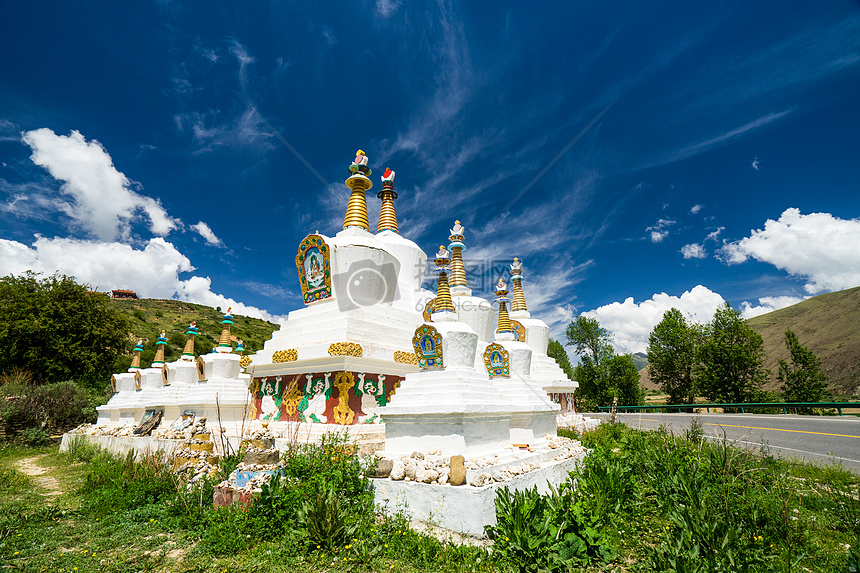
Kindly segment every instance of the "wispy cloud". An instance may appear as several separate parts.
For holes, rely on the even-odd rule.
[[[203,237],[209,245],[218,246],[223,246],[222,239],[218,238],[208,225],[204,221],[199,221],[198,223],[190,226],[191,229],[195,231]]]
[[[770,113],[738,127],[729,130],[720,134],[692,144],[687,145],[680,149],[668,153],[656,160],[649,166],[669,164],[697,155],[741,136],[749,132],[778,120],[784,117],[793,111],[791,108],[780,112]]]
[[[703,259],[707,256],[707,252],[701,244],[694,243],[692,244],[688,244],[683,246],[680,251],[685,259]]]
[[[654,243],[660,243],[669,233],[668,228],[675,224],[675,220],[664,219],[660,218],[653,226],[646,227],[646,232],[650,232],[650,240]]]

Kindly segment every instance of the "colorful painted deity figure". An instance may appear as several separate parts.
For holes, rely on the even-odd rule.
[[[331,382],[331,372],[326,372],[323,377],[314,379],[310,373],[306,375],[307,382],[305,386],[304,397],[307,401],[307,405],[302,411],[300,403],[299,408],[307,421],[323,422],[326,405],[326,401],[333,395],[333,388]]]
[[[307,251],[304,265],[305,269],[305,275],[310,289],[317,289],[324,279],[323,264],[321,261],[322,256],[318,248],[313,247]]]
[[[503,358],[501,354],[498,350],[495,350],[491,353],[490,362],[493,367],[499,367],[503,366]]]
[[[423,335],[421,342],[422,353],[424,357],[435,357],[436,354],[435,349],[435,343],[430,335]]]
[[[487,372],[490,378],[499,377],[510,377],[510,357],[508,351],[501,345],[494,342],[487,346],[483,354],[484,361]]]
[[[266,420],[279,420],[281,412],[280,408],[282,401],[282,397],[280,393],[281,376],[277,376],[274,381],[270,379],[265,380],[262,384],[260,389],[261,399],[261,419]]]
[[[412,343],[413,347],[419,367],[423,368],[434,367],[443,367],[442,344],[442,338],[436,328],[429,324],[425,324],[418,327],[413,336]]]
[[[321,235],[310,234],[301,242],[296,259],[296,264],[305,303],[310,303],[328,298],[332,296],[329,254],[329,248]]]

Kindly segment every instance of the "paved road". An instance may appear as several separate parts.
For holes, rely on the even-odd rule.
[[[653,413],[620,414],[615,419],[637,429],[655,429],[662,425],[678,433],[689,427],[692,419],[696,418],[701,422],[703,430],[708,439],[722,439],[723,435],[740,446],[757,449],[763,445],[767,446],[771,454],[783,458],[797,458],[820,465],[840,463],[847,469],[860,473],[860,418],[853,416],[830,417],[787,415]],[[585,413],[589,417],[608,419],[608,414],[598,413]]]

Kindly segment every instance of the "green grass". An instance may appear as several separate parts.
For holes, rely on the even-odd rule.
[[[78,444],[70,455],[48,448],[0,447],[0,562],[18,571],[76,573],[93,572],[356,571],[454,572],[467,571],[608,571],[632,572],[789,571],[843,572],[858,566],[858,555],[845,547],[860,547],[860,477],[837,466],[820,467],[791,463],[702,439],[695,425],[678,437],[666,432],[644,432],[606,423],[578,437],[593,450],[575,476],[578,488],[564,486],[551,496],[540,496],[535,492],[505,497],[497,506],[500,524],[493,532],[495,551],[443,542],[412,530],[404,517],[382,515],[372,507],[361,465],[341,436],[290,452],[284,481],[267,489],[248,509],[211,507],[212,484],[188,492],[155,458],[136,462]],[[16,469],[20,460],[41,455],[39,462],[60,484],[63,494],[50,498],[37,482]]]

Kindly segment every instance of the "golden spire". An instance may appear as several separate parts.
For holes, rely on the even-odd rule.
[[[189,326],[186,332],[187,338],[185,346],[183,350],[182,359],[194,361],[194,353],[195,339],[198,334],[198,329],[195,321],[192,321]]]
[[[165,354],[165,348],[167,339],[166,336],[166,332],[162,331],[160,335],[157,339],[156,346],[156,351],[154,359],[151,365],[151,367],[155,368],[163,366],[164,362]]]
[[[499,303],[498,325],[496,331],[496,335],[509,334],[513,335],[513,328],[511,324],[506,304],[509,300],[506,295],[508,294],[507,286],[503,278],[500,278],[497,284],[495,293],[497,296],[496,302]]]
[[[218,345],[215,350],[220,353],[227,353],[232,352],[232,346],[230,338],[230,334],[231,326],[234,324],[232,318],[231,311],[231,307],[228,307],[227,312],[224,314],[221,322],[223,326]]]
[[[129,372],[133,372],[140,369],[141,355],[143,348],[143,339],[139,339],[133,350],[134,355],[131,364],[129,368]]]
[[[381,199],[382,203],[378,225],[377,234],[387,230],[398,234],[398,228],[394,204],[394,199],[398,199],[398,194],[393,190],[395,173],[387,167],[382,177],[383,190],[378,193],[377,197]]]
[[[435,261],[437,268],[438,277],[437,294],[434,306],[433,315],[439,313],[454,312],[454,307],[451,298],[447,274],[449,270],[450,257],[450,253],[445,249],[444,245],[440,245]]]
[[[522,264],[516,256],[513,263],[510,266],[511,279],[513,283],[512,308],[512,312],[523,311],[528,311],[521,282],[523,278],[522,273]]]
[[[454,226],[450,231],[449,241],[451,241],[449,247],[452,253],[452,258],[451,267],[452,275],[450,283],[451,287],[462,287],[462,289],[455,289],[464,291],[468,289],[468,285],[462,258],[462,253],[466,248],[463,243],[464,237],[464,228],[457,219]],[[466,292],[458,292],[455,294],[469,294]]]
[[[359,227],[369,232],[369,227],[365,192],[372,187],[372,182],[368,177],[372,172],[367,166],[368,159],[362,150],[358,150],[354,161],[349,167],[351,176],[344,182],[351,190],[343,226],[344,230],[350,227]]]

